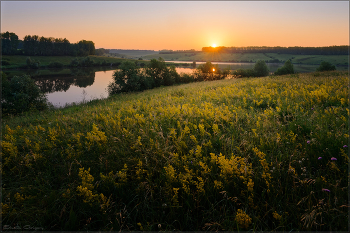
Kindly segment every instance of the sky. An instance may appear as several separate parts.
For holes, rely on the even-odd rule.
[[[281,46],[286,47],[295,46],[314,47],[340,45],[349,45],[349,1],[103,1],[1,1],[1,32],[9,31],[15,33],[22,39],[27,35],[34,35],[58,38],[67,38],[72,44],[82,40],[94,41],[96,48],[160,50],[164,49],[181,50],[193,49],[200,50],[205,47],[214,45],[230,47],[253,46]]]

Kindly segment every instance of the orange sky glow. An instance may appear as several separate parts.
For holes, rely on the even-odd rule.
[[[338,45],[349,45],[349,1],[308,1],[292,2],[288,1],[252,2],[229,1],[217,2],[206,1],[202,2],[198,1],[189,2],[185,1],[151,2],[146,1],[134,2],[109,1],[103,2],[90,1],[86,2],[55,1],[49,2],[17,2],[1,1],[1,32],[9,31],[17,34],[21,40],[26,35],[35,35],[58,38],[67,38],[71,43],[75,43],[82,39],[94,41],[96,48],[119,49],[136,49],[159,50],[164,49],[183,50],[192,49],[199,50],[203,47],[216,45],[229,47],[252,46],[310,46],[314,47]]]

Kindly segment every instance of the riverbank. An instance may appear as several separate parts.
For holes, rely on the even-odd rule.
[[[58,63],[62,65],[61,67],[52,67],[55,68],[74,68],[78,64],[72,65],[73,60],[79,61],[83,61],[84,59],[89,58],[91,62],[90,64],[78,65],[80,67],[102,67],[100,66],[107,67],[117,67],[124,61],[131,61],[136,62],[139,66],[144,67],[149,63],[151,59],[147,60],[140,60],[119,58],[104,56],[97,56],[93,55],[93,56],[84,57],[62,56],[29,56],[32,62],[39,62],[37,69],[46,69],[51,68],[50,64]],[[1,59],[2,63],[1,68],[3,70],[26,69],[30,69],[27,64],[27,60],[28,56],[18,55],[2,55]],[[183,65],[187,66],[187,63],[174,63],[170,62],[166,62],[167,65],[181,66]],[[153,58],[158,60],[159,57]]]
[[[256,78],[246,78],[194,83],[168,87],[162,87],[138,93],[120,94],[108,98],[66,108],[2,118],[3,169],[2,174],[3,189],[2,216],[3,225],[30,225],[34,222],[45,231],[60,230],[164,230],[215,230],[236,231],[240,230],[269,231],[277,229],[284,231],[298,230],[347,231],[348,212],[346,207],[349,189],[347,181],[348,159],[348,73],[335,71]],[[317,211],[322,211],[322,219],[312,216],[319,204]]]

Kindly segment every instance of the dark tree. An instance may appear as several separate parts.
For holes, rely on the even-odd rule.
[[[164,83],[165,79],[167,79],[166,83],[171,83],[171,77],[168,77],[168,69],[163,58],[160,57],[157,61],[157,59],[152,59],[148,65],[146,69],[146,73],[149,78],[153,80],[154,86],[154,87],[158,87],[162,85],[168,85]]]
[[[50,38],[42,37],[28,35],[24,37],[23,44],[23,51],[24,55],[33,56],[37,55],[48,56],[86,56],[95,54],[95,47],[93,42],[91,41],[82,40],[75,44],[71,44],[67,39],[48,37]]]
[[[258,77],[268,76],[269,72],[269,70],[265,62],[266,61],[260,60],[258,60],[255,65],[254,68],[255,76]]]
[[[2,54],[7,55],[13,55],[17,53],[18,44],[19,44],[18,36],[14,33],[11,32],[11,33],[7,31],[8,32],[2,33],[1,34],[1,41],[2,47],[1,45],[2,53]]]
[[[28,111],[32,109],[42,110],[48,107],[47,100],[45,95],[41,92],[39,88],[35,83],[33,79],[26,75],[22,76],[14,76],[11,80],[7,80],[7,79],[2,73],[2,97],[1,101],[3,113],[7,114],[8,113],[14,114],[23,112]]]
[[[336,70],[336,67],[330,63],[325,61],[322,61],[320,65],[317,69],[316,71],[331,71]]]
[[[285,62],[284,66],[281,66],[283,67],[276,69],[278,70],[273,73],[276,75],[281,75],[290,74],[294,74],[294,68],[292,62],[289,60]]]
[[[118,93],[125,92],[140,91],[141,89],[141,82],[143,81],[144,77],[140,69],[136,66],[134,62],[126,61],[125,61],[118,67],[119,69],[114,72],[113,77],[113,82],[110,83],[107,88],[109,95],[117,94]]]

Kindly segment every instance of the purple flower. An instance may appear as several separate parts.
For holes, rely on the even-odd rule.
[[[310,109],[313,110],[313,108]]]
[[[311,141],[309,140],[308,139],[307,144],[310,144]]]
[[[347,148],[349,146],[345,145],[344,144],[343,148]]]
[[[330,190],[322,188],[322,191],[330,192]]]
[[[331,158],[332,161],[336,161],[338,159],[334,157]]]
[[[318,160],[322,159],[322,157],[318,157]]]

